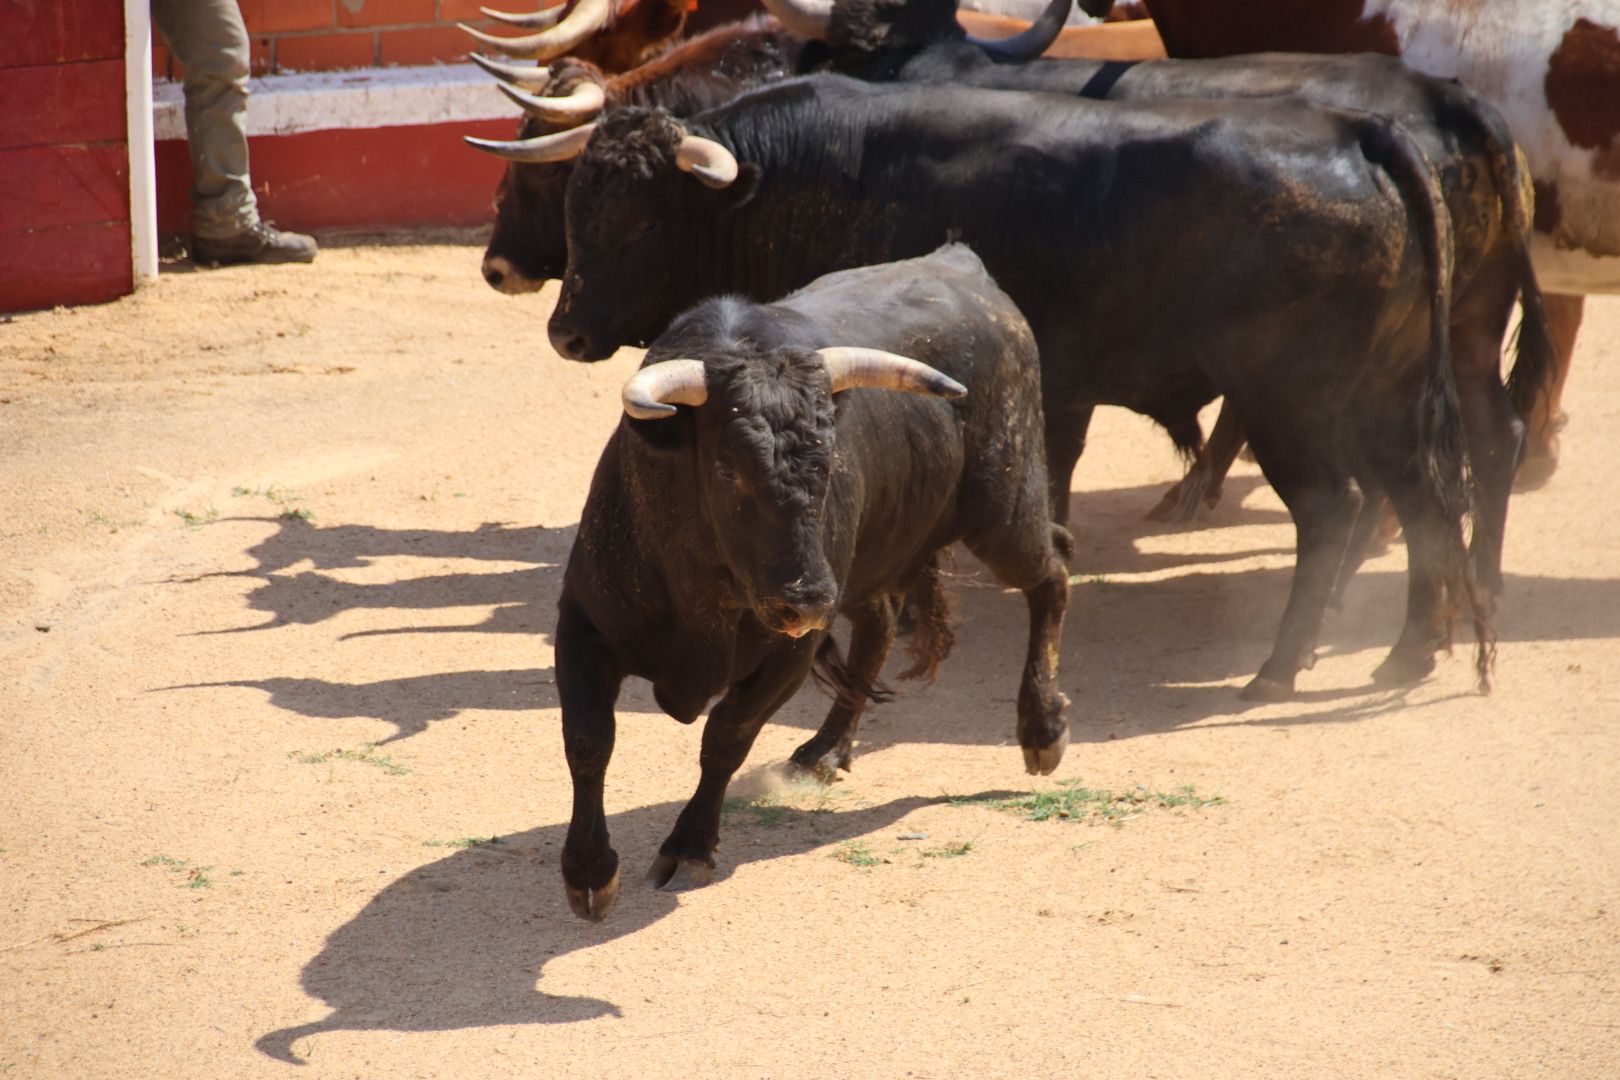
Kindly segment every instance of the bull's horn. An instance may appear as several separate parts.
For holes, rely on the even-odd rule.
[[[833,0],[761,0],[762,6],[791,32],[812,40],[825,40],[833,11]]]
[[[703,362],[693,359],[673,359],[652,364],[642,368],[624,385],[621,394],[624,411],[633,418],[651,420],[666,418],[676,413],[675,404],[696,406],[701,405],[707,400],[706,374]]]
[[[968,36],[968,41],[992,58],[1006,62],[1023,62],[1037,58],[1055,41],[1066,23],[1073,0],[1051,0],[1048,6],[1029,28],[1015,35],[1003,39],[987,40]]]
[[[503,82],[525,87],[537,91],[542,91],[548,88],[552,80],[552,75],[549,67],[541,66],[508,64],[493,60],[476,53],[471,53],[468,57],[485,71]]]
[[[607,24],[611,16],[611,0],[578,0],[556,26],[527,36],[508,38],[494,36],[463,23],[456,25],[490,49],[508,57],[547,60],[566,54]]]
[[[480,12],[489,18],[514,26],[527,29],[547,29],[556,25],[566,13],[566,3],[529,13],[520,14],[504,12],[486,7],[480,7]]]
[[[531,115],[549,123],[576,125],[592,120],[601,112],[605,105],[605,93],[602,86],[589,79],[579,82],[571,92],[563,96],[535,96],[500,82],[497,88]]]
[[[464,141],[477,148],[515,162],[538,163],[572,160],[583,151],[596,125],[591,123],[559,132],[527,139],[508,141],[488,140],[464,135]]]
[[[736,159],[726,147],[713,140],[689,134],[682,139],[676,155],[676,164],[679,169],[691,173],[709,188],[722,189],[731,185],[737,177],[739,169]]]
[[[890,389],[936,397],[957,398],[967,395],[967,388],[954,379],[919,361],[897,354],[876,349],[859,347],[827,347],[816,352],[827,368],[834,394],[858,387]]]

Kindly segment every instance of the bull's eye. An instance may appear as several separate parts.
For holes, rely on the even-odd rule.
[[[726,483],[734,484],[738,481],[738,476],[734,468],[722,461],[716,461],[716,474]]]

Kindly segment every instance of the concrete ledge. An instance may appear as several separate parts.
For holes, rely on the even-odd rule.
[[[249,137],[287,135],[324,130],[416,126],[512,118],[515,124],[519,110],[495,89],[495,80],[471,63],[319,73],[272,75],[251,79],[247,119]],[[153,85],[154,128],[156,141],[185,139],[183,86],[165,79]]]

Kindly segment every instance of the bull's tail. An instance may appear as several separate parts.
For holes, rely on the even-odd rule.
[[[906,608],[915,620],[915,627],[906,644],[912,664],[900,674],[900,678],[934,680],[939,665],[950,653],[954,645],[954,602],[945,580],[955,565],[951,549],[947,547],[935,552],[908,582],[906,596]]]
[[[1438,111],[1450,127],[1470,133],[1485,148],[1514,256],[1523,316],[1515,335],[1513,366],[1507,383],[1512,407],[1521,420],[1529,417],[1541,399],[1549,392],[1555,373],[1556,356],[1541,291],[1531,260],[1529,245],[1533,224],[1533,191],[1528,170],[1505,121],[1494,107],[1458,84],[1443,83]]]
[[[1477,590],[1473,568],[1464,540],[1462,526],[1472,518],[1472,489],[1460,401],[1453,371],[1449,332],[1454,251],[1451,220],[1435,168],[1412,136],[1400,124],[1379,115],[1355,114],[1364,154],[1393,179],[1423,241],[1430,306],[1429,354],[1419,399],[1420,466],[1422,482],[1456,528],[1446,529],[1445,550],[1438,555],[1451,603],[1441,605],[1446,625],[1436,628],[1449,640],[1450,611],[1462,603],[1472,618],[1478,644],[1475,664],[1482,688],[1488,689],[1495,652],[1495,634],[1489,608]]]
[[[819,645],[812,664],[812,676],[819,687],[833,697],[835,702],[848,708],[859,710],[864,708],[866,703],[883,704],[893,699],[895,693],[880,680],[866,681],[851,670],[842,649],[829,632]]]

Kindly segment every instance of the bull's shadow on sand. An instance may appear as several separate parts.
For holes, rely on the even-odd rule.
[[[575,527],[555,528],[487,523],[469,531],[387,529],[358,525],[320,526],[292,515],[275,519],[241,518],[230,520],[262,520],[277,525],[277,530],[245,552],[256,562],[251,569],[213,573],[196,578],[237,577],[260,578],[264,582],[247,592],[248,607],[269,616],[252,625],[203,630],[199,634],[240,634],[293,625],[314,625],[347,611],[367,609],[425,611],[487,605],[496,609],[485,621],[473,624],[423,624],[401,629],[363,631],[353,636],[455,632],[532,633],[550,629],[564,560],[573,541]],[[530,564],[521,570],[435,574],[376,584],[353,584],[331,576],[331,571],[367,568],[382,558],[458,559]],[[307,561],[314,568],[288,572]]]
[[[1063,686],[1072,698],[1076,740],[1163,731],[1244,709],[1235,692],[1269,654],[1292,576],[1292,548],[1251,545],[1209,552],[1142,551],[1141,540],[1183,531],[1286,524],[1286,514],[1273,506],[1245,507],[1242,499],[1263,482],[1256,476],[1231,477],[1222,506],[1189,527],[1141,521],[1165,490],[1161,484],[1080,493],[1072,521],[1078,546],[1063,652]],[[242,573],[265,581],[248,593],[248,605],[271,616],[264,627],[316,622],[352,608],[429,612],[472,605],[493,606],[492,615],[475,625],[450,626],[434,621],[350,634],[489,633],[550,634],[572,529],[487,525],[463,532],[318,526],[293,518],[249,552],[258,565]],[[956,651],[941,669],[937,690],[899,683],[897,700],[872,711],[861,732],[865,748],[915,741],[980,745],[1005,743],[1013,729],[1013,701],[1028,631],[1022,598],[1002,591],[971,559],[963,558]],[[387,743],[410,737],[467,709],[526,710],[556,707],[553,672],[544,668],[431,673],[370,682],[343,683],[291,674],[213,684],[260,689],[280,708],[318,719],[373,718],[396,727]],[[1343,610],[1329,612],[1320,640],[1322,654],[1367,650],[1367,685],[1336,690],[1313,689],[1312,673],[1301,674],[1299,700],[1311,707],[1292,719],[1271,717],[1266,723],[1341,722],[1404,706],[1401,694],[1376,691],[1370,671],[1398,636],[1405,600],[1405,570],[1367,567],[1352,582]],[[1515,642],[1620,638],[1620,581],[1529,577],[1510,574],[1496,623],[1506,661]],[[326,573],[401,554],[519,564],[517,569],[439,574],[372,585],[345,584]],[[808,687],[774,718],[777,723],[811,730],[820,723],[828,702]],[[624,711],[657,712],[645,685],[631,679],[621,700]],[[1135,700],[1128,725],[1112,722],[1108,704],[1127,695]],[[1463,629],[1456,660],[1437,676],[1455,679],[1471,647]],[[1233,570],[1235,562],[1273,556],[1283,565]],[[932,696],[951,694],[948,711],[929,703]],[[286,572],[308,560],[314,570]]]
[[[639,875],[679,813],[678,803],[663,803],[612,816],[608,824],[623,861],[624,886],[618,905],[601,924],[575,919],[564,902],[557,860],[567,827],[560,823],[502,837],[499,843],[471,847],[414,870],[381,890],[356,916],[334,931],[300,975],[302,989],[334,1010],[325,1018],[267,1033],[256,1040],[257,1049],[275,1060],[299,1064],[309,1048],[296,1045],[312,1036],[341,1031],[439,1031],[498,1025],[571,1023],[621,1013],[616,1003],[588,996],[552,995],[535,986],[547,960],[639,931],[678,910],[680,894],[646,889]],[[706,887],[720,889],[735,866],[811,851],[879,831],[938,798],[908,797],[877,806],[821,812],[778,809],[769,828],[739,818],[726,823],[716,880]],[[964,796],[977,799],[1005,796],[999,792]]]

